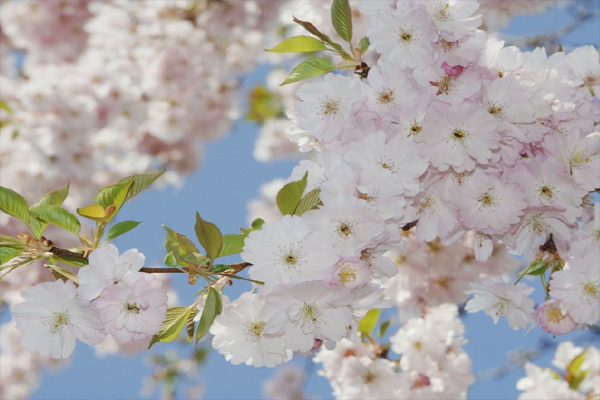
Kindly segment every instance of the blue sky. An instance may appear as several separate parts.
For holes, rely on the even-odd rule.
[[[194,215],[197,210],[205,219],[217,224],[224,233],[236,233],[246,222],[246,202],[258,195],[257,186],[277,177],[287,178],[296,161],[289,161],[260,164],[253,159],[252,152],[256,135],[256,125],[239,121],[231,135],[207,146],[205,159],[201,169],[188,178],[181,189],[169,188],[145,193],[122,210],[120,220],[135,219],[144,223],[131,233],[119,239],[116,243],[121,251],[136,247],[146,254],[148,265],[160,265],[164,256],[163,244],[165,235],[162,223],[193,238]],[[91,348],[79,343],[68,367],[55,371],[43,371],[39,389],[33,393],[32,399],[139,399],[143,377],[150,371],[144,363],[147,352],[131,357],[113,356],[97,360]],[[519,347],[528,348],[536,346],[541,337],[553,339],[537,330],[527,334],[523,331],[511,331],[503,319],[496,327],[487,315],[475,314],[464,317],[469,342],[465,346],[473,361],[473,369],[476,373],[506,363],[508,352]],[[201,379],[205,386],[205,399],[262,399],[261,382],[273,375],[273,370],[231,365],[214,351],[202,368]],[[524,375],[523,369],[518,369],[502,379],[477,382],[469,392],[469,399],[507,399],[517,397],[515,382]],[[507,31],[514,34],[550,32],[565,20],[564,11],[556,10],[539,17],[521,17],[516,19]],[[562,40],[564,45],[590,43],[600,47],[600,22],[596,19]],[[319,367],[315,365],[307,386],[308,395],[319,398],[331,398],[331,390],[327,381],[315,374]],[[173,280],[177,288],[183,305],[193,302],[193,293],[200,287],[190,287],[183,276],[175,276]],[[267,68],[262,67],[243,80],[245,90],[263,81]],[[153,354],[173,349],[184,354],[192,350],[190,346],[159,344],[152,349]],[[246,282],[237,281],[225,292],[233,298],[250,287]],[[296,357],[293,362],[303,367],[307,365],[306,358]],[[549,362],[554,352],[549,352],[539,363]],[[566,337],[581,338],[581,332]]]

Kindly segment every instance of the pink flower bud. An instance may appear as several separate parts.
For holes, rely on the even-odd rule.
[[[541,304],[537,309],[535,315],[538,323],[544,331],[554,334],[565,334],[574,330],[577,326],[577,325],[568,314],[564,315],[563,314],[560,308],[560,301],[557,299],[551,299]]]
[[[442,67],[447,76],[451,77],[455,77],[461,74],[464,68],[463,66],[459,65],[451,67],[447,62],[442,63]]]

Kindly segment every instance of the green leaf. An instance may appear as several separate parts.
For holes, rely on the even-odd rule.
[[[213,264],[211,271],[215,273],[220,273],[225,271],[229,269],[230,267],[229,265],[221,264]]]
[[[12,247],[7,247],[3,246],[1,247],[0,248],[0,265],[4,264],[16,257],[17,257],[22,253],[22,249],[20,249]]]
[[[6,102],[0,99],[0,109],[1,109],[9,113],[12,113],[12,109],[8,106]]]
[[[282,53],[310,52],[325,50],[327,50],[327,48],[323,42],[319,40],[309,36],[299,35],[301,36],[295,36],[284,40],[274,47],[275,48],[265,50],[269,52]]]
[[[238,234],[227,234],[223,236],[223,242],[222,247],[218,256],[219,257],[224,257],[230,255],[241,253],[243,249],[244,243],[244,235]]]
[[[281,86],[313,77],[321,75],[336,69],[338,67],[333,62],[327,59],[317,57],[315,58],[311,58],[303,61],[294,68],[289,75],[280,85]]]
[[[93,220],[97,222],[104,222],[107,216],[106,211],[103,206],[96,204],[91,205],[77,209],[77,213],[82,216],[89,219]]]
[[[112,205],[120,207],[123,203],[129,189],[133,183],[133,179],[129,178],[124,179],[115,184],[111,185],[105,187],[100,189],[97,193],[94,199],[94,203],[101,205],[106,208]]]
[[[305,212],[312,209],[321,203],[320,197],[320,189],[316,188],[308,193],[303,197],[301,199],[298,203],[294,212],[295,215],[301,215]]]
[[[349,4],[349,0],[333,0],[331,11],[331,17],[332,23],[337,33],[345,40],[350,43],[352,39],[352,12]]]
[[[359,41],[358,48],[361,53],[362,54],[366,53],[366,52],[370,45],[370,41],[368,37],[364,37]]]
[[[577,390],[582,382],[585,378],[589,370],[581,370],[581,367],[584,361],[587,350],[584,350],[572,360],[569,364],[566,369],[567,375],[566,379],[569,384],[569,387],[573,390]]]
[[[195,231],[199,242],[205,250],[208,257],[213,260],[219,256],[223,243],[223,239],[220,229],[214,224],[203,220],[197,212],[196,215]]]
[[[27,202],[21,195],[14,191],[10,189],[0,186],[0,211],[1,211],[18,219],[27,224],[29,220],[29,210]]]
[[[60,227],[69,231],[78,236],[81,228],[80,223],[76,216],[70,213],[70,212],[59,206],[53,205],[42,205],[30,208],[30,213],[42,220]]]
[[[267,121],[274,118],[285,115],[285,108],[278,96],[265,87],[257,84],[248,95],[248,111],[246,117],[249,120],[264,124]]]
[[[203,310],[197,327],[195,341],[196,346],[199,340],[200,340],[208,333],[209,329],[217,315],[222,311],[222,304],[221,295],[218,291],[211,287],[209,287],[207,296]]]
[[[13,237],[9,235],[1,234],[0,232],[0,247],[8,247],[18,249],[25,249],[27,246],[22,241],[17,238]]]
[[[380,326],[378,334],[381,339],[386,333],[391,323],[391,320],[386,320],[388,321],[383,322]]]
[[[48,222],[46,222],[38,218],[31,214],[30,213],[30,218],[28,223],[27,225],[29,229],[35,238],[40,239],[48,225]]]
[[[56,279],[60,279],[64,281],[71,280],[74,284],[78,286],[79,284],[77,275],[66,269],[55,265],[50,264],[46,264],[45,266],[50,269],[53,275]]]
[[[33,207],[44,205],[51,205],[58,206],[62,205],[68,194],[69,190],[69,182],[65,187],[59,190],[50,192],[46,194],[39,199],[34,203]]]
[[[73,266],[82,267],[88,265],[88,261],[86,259],[78,257],[63,255],[59,256],[55,256],[55,258],[62,262]]]
[[[370,309],[367,313],[359,323],[358,331],[365,336],[369,336],[375,327],[377,323],[381,310],[379,309]]]
[[[166,170],[167,169],[163,169],[157,172],[152,172],[144,174],[138,174],[125,178],[120,181],[125,181],[132,178],[133,183],[130,188],[124,200],[124,202],[129,200],[150,186],[154,182],[162,175],[163,175]]]
[[[189,343],[193,340],[196,321],[193,320],[196,316],[198,311],[197,307],[190,307],[190,309],[191,309],[186,322],[186,329],[187,335],[186,339]]]
[[[195,252],[193,253],[189,253],[181,255],[180,256],[180,260],[199,266],[205,266],[210,264],[210,259],[205,256],[202,254]]]
[[[251,224],[251,227],[256,230],[261,229],[263,225],[266,222],[261,218],[257,218],[253,220]]]
[[[550,265],[541,259],[537,259],[531,262],[527,268],[520,272],[518,277],[515,283],[516,284],[526,275],[530,275],[534,276],[543,274]]]
[[[307,185],[307,180],[308,172],[306,172],[301,180],[288,183],[279,191],[276,197],[277,206],[283,215],[292,215],[297,206]]]
[[[168,226],[164,225],[163,226],[167,232],[167,238],[166,236],[165,246],[167,253],[171,253],[179,264],[183,266],[187,266],[180,257],[189,253],[199,253],[199,251],[190,239],[186,236],[169,228]]]
[[[331,43],[332,42],[330,38],[326,35],[321,32],[311,23],[306,21],[298,20],[297,18],[293,17],[293,21],[301,26],[310,33],[327,43]]]
[[[190,307],[172,307],[167,310],[166,319],[163,323],[159,331],[153,337],[148,347],[151,348],[156,342],[169,342],[175,340],[178,336],[180,331],[186,324],[187,320],[192,308]]]
[[[142,221],[138,221],[126,220],[128,221],[123,221],[116,224],[112,226],[109,230],[107,234],[107,241],[111,241],[125,233],[133,229],[139,225]]]
[[[168,252],[164,259],[165,266],[166,265],[170,267],[176,267],[177,265],[177,261],[172,252]]]

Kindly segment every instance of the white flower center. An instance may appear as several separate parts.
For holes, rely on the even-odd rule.
[[[326,98],[326,100],[322,103],[321,108],[321,114],[325,116],[330,116],[335,115],[338,113],[339,109],[339,102],[337,101],[333,101]]]
[[[45,325],[50,325],[52,333],[56,333],[61,331],[66,326],[71,325],[70,321],[70,317],[68,311],[62,312],[53,312],[51,317],[43,317],[42,322]]]
[[[478,200],[479,204],[479,209],[486,208],[494,208],[498,203],[498,198],[494,195],[493,191],[490,190],[482,195]]]
[[[318,306],[314,303],[303,303],[300,309],[300,321],[302,332],[306,334],[314,331],[318,324],[321,313]]]
[[[276,255],[277,261],[276,263],[287,269],[291,268],[295,269],[303,264],[303,261],[305,254],[302,250],[302,248],[291,245],[279,247],[278,251]]]
[[[488,105],[487,109],[488,113],[497,118],[501,119],[505,119],[506,115],[505,111],[506,109],[506,105],[493,102],[495,103],[488,103]]]
[[[600,285],[596,284],[590,281],[582,283],[582,287],[581,290],[583,295],[589,297],[593,299],[596,299],[600,297]]]
[[[460,144],[464,144],[469,134],[466,130],[458,128],[452,131],[450,137],[455,143]]]
[[[389,105],[389,104],[394,102],[395,98],[395,90],[386,88],[380,92],[379,92],[377,96],[377,100],[380,104]]]
[[[353,230],[354,227],[353,224],[347,221],[340,221],[336,229],[336,232],[338,237],[343,239],[347,239],[348,237],[354,233]]]
[[[343,263],[340,268],[339,275],[339,279],[341,283],[344,283],[355,282],[357,278],[356,269],[351,267],[351,265],[347,263]]]
[[[257,342],[263,335],[264,329],[266,324],[262,321],[255,321],[251,322],[247,322],[245,325],[244,334],[253,342]]]
[[[140,309],[137,304],[137,302],[129,303],[130,302],[125,302],[123,305],[123,312],[128,315],[135,314],[139,314],[140,310]]]
[[[435,10],[434,16],[437,20],[441,22],[445,22],[452,21],[452,11],[453,11],[448,3],[443,3],[445,4],[439,4],[436,8],[436,12]]]
[[[511,306],[511,302],[510,300],[503,297],[499,297],[497,301],[494,305],[495,311],[495,315],[498,316],[505,316],[508,312]]]
[[[527,222],[530,226],[531,230],[537,233],[542,233],[547,231],[548,227],[546,223],[541,220],[541,214],[533,214],[528,217]]]

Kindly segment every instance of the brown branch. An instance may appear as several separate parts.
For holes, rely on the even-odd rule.
[[[54,246],[49,251],[55,255],[62,258],[75,258],[80,260],[83,262],[87,263],[87,256],[81,253],[78,253],[74,252]]]
[[[159,268],[143,267],[138,271],[148,273],[187,273],[187,271],[181,269],[175,268],[169,268],[167,267],[163,268]]]
[[[87,256],[81,253],[74,252],[54,246],[49,251],[53,254],[59,257],[64,258],[74,258],[87,263]],[[144,267],[140,269],[140,272],[151,273],[187,273],[187,271],[181,269],[175,268],[158,268]],[[245,262],[242,262],[229,265],[228,271],[232,271],[234,275],[236,273],[241,271],[247,267],[253,264]]]

